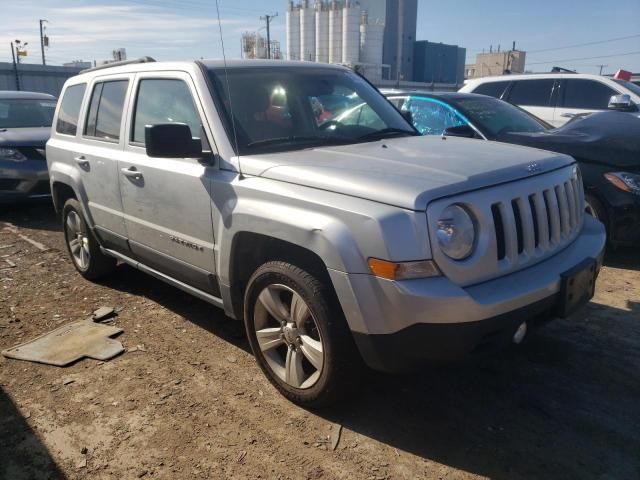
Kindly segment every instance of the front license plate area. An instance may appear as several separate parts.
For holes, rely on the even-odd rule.
[[[567,271],[561,274],[561,281],[560,298],[557,315],[562,318],[569,316],[593,297],[595,289],[595,283],[597,272],[596,259],[589,258]]]

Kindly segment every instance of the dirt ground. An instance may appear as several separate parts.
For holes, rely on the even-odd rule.
[[[640,251],[609,252],[592,302],[571,319],[554,321],[531,336],[523,346],[457,365],[428,370],[418,375],[394,377],[371,373],[356,399],[327,411],[311,412],[289,403],[274,390],[260,372],[237,325],[216,308],[122,264],[110,278],[99,284],[88,282],[75,272],[65,253],[60,230],[50,206],[36,206],[0,211],[0,349],[8,348],[68,322],[84,318],[97,308],[106,304],[121,309],[114,323],[125,330],[118,338],[129,351],[106,363],[86,359],[64,369],[0,357],[0,478],[9,480],[74,478],[253,479],[532,479],[640,479]],[[342,426],[340,441],[334,451],[326,438]],[[42,251],[23,237],[45,244],[48,250]]]

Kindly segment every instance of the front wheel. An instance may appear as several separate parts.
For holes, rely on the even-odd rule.
[[[283,262],[273,261],[262,265],[252,276],[248,284],[245,296],[245,324],[249,341],[258,364],[274,386],[288,399],[303,406],[318,407],[332,403],[350,389],[355,382],[356,374],[353,370],[359,363],[355,346],[343,315],[331,290],[313,275],[293,265]]]

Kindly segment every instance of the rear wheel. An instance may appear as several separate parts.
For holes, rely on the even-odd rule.
[[[245,297],[245,324],[249,340],[258,364],[274,386],[288,399],[303,406],[320,407],[333,402],[348,391],[355,380],[354,368],[360,364],[357,353],[343,315],[331,290],[313,275],[288,263],[274,261],[262,265],[250,278]]]
[[[116,260],[102,253],[98,243],[87,224],[78,201],[74,199],[68,199],[63,208],[62,215],[63,229],[65,237],[65,245],[75,267],[82,276],[90,280],[97,279],[113,271],[116,265]]]

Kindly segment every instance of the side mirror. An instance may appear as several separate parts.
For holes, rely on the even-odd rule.
[[[611,96],[608,105],[608,109],[615,110],[625,111],[629,111],[633,110],[634,104],[631,99],[630,95],[626,94],[615,95]]]
[[[469,138],[475,138],[476,134],[475,130],[468,125],[460,125],[456,126],[450,127],[444,130],[443,135],[446,136],[458,137]]]
[[[147,155],[151,157],[172,158],[197,158],[202,157],[203,153],[201,140],[192,138],[190,127],[182,123],[171,123],[165,124],[146,125],[145,129],[145,143]]]
[[[403,117],[409,124],[413,126],[413,116],[411,111],[407,110],[401,110],[400,112]]]

